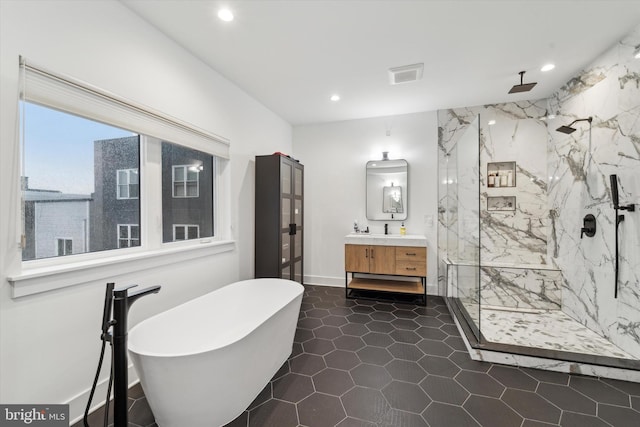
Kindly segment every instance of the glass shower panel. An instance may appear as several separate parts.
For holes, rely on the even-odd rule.
[[[480,288],[480,119],[478,115],[460,138],[451,153],[448,169],[452,172],[448,177],[448,203],[451,207],[448,241],[452,256],[449,260],[454,264],[456,280],[454,296],[459,307],[469,321],[471,328],[479,342],[481,327]]]

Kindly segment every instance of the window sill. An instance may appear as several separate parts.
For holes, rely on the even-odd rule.
[[[196,245],[184,245],[156,250],[133,253],[60,265],[24,269],[22,273],[7,278],[12,286],[12,298],[17,298],[72,286],[99,280],[108,280],[114,276],[155,268],[194,259],[231,251],[235,249],[235,241],[231,240],[209,242]],[[113,266],[117,266],[117,272],[114,273]]]

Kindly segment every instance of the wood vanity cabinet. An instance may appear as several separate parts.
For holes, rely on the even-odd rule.
[[[345,285],[347,298],[353,297],[351,290],[362,290],[413,294],[423,296],[423,301],[426,305],[426,262],[427,258],[426,247],[392,246],[377,245],[345,244]],[[397,276],[412,277],[420,279],[411,281],[389,278],[385,276]],[[373,277],[370,275],[382,275],[386,278]],[[348,280],[348,273],[352,273],[352,280]]]
[[[346,271],[355,272],[379,274],[392,274],[395,270],[395,247],[389,246],[367,245],[353,245],[347,244],[345,247],[345,261]]]

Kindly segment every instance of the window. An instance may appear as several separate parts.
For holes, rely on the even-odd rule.
[[[214,157],[210,154],[167,142],[162,142],[162,185],[163,191],[162,206],[163,228],[163,242],[169,242],[214,236],[213,216],[214,186]],[[190,229],[185,229],[176,232],[176,227],[185,227],[184,224],[191,224],[186,227],[197,227],[197,234]]]
[[[74,254],[97,252],[123,247],[114,231],[118,224],[140,224],[139,176],[140,137],[132,132],[100,123],[78,116],[28,102],[23,102],[22,108],[24,116],[24,165],[22,183],[24,206],[24,237],[23,260],[33,260],[71,254],[71,250],[60,250],[60,246],[53,247],[53,237],[62,232],[77,243]]]
[[[176,241],[184,240],[195,239],[199,238],[199,225],[173,225],[173,240]]]
[[[137,199],[139,196],[139,188],[138,169],[121,169],[117,171],[117,199]]]
[[[118,224],[118,248],[124,248],[129,247],[140,246],[139,225],[135,224]]]
[[[173,180],[173,198],[194,198],[199,197],[199,173],[201,169],[201,165],[180,165],[172,167],[173,173],[172,172]]]
[[[136,247],[141,250],[160,250],[162,243],[214,236],[214,185],[218,176],[213,165],[222,164],[229,156],[229,144],[223,138],[113,94],[104,92],[92,85],[42,69],[20,58],[20,108],[22,169],[20,176],[21,182],[23,261],[36,261],[51,257],[51,262],[36,263],[29,266],[55,265],[56,254],[85,256],[89,259],[100,258],[81,254]],[[145,158],[162,160],[161,174],[157,173],[156,162],[145,163]],[[155,223],[162,220],[162,231],[156,231]],[[61,241],[55,234],[67,236]],[[173,224],[178,225],[175,238]],[[147,154],[141,159],[141,150]]]
[[[69,255],[73,253],[73,247],[72,240],[70,239],[58,238],[57,241],[57,256]]]

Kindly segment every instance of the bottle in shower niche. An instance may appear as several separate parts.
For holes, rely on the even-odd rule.
[[[514,186],[513,177],[513,173],[512,171],[508,171],[507,176],[507,186],[512,187]]]
[[[488,176],[488,182],[487,186],[490,187],[494,187],[495,185],[495,177],[493,173],[490,173]]]
[[[505,187],[508,186],[508,179],[506,173],[502,173],[500,176],[500,185],[501,187]]]
[[[494,187],[500,187],[500,177],[499,172],[496,172],[494,175]]]

